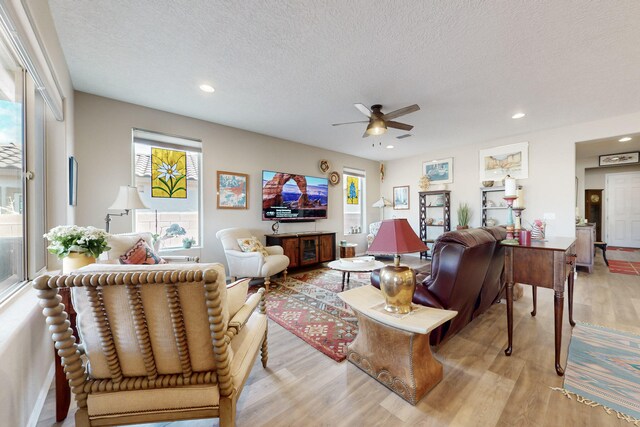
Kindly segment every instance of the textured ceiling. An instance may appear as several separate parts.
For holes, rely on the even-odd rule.
[[[358,0],[223,1],[219,0],[49,0],[56,28],[77,90],[376,160],[406,157],[450,146],[467,144],[633,112],[640,110],[640,34],[638,28],[640,0],[595,1],[569,0],[527,1],[413,0],[377,2]],[[361,139],[365,124],[331,127],[330,123],[360,120],[364,118],[352,105],[382,103],[386,112],[417,102],[422,109],[397,120],[415,125],[412,138],[395,139],[406,132],[391,130],[380,138]],[[214,86],[217,92],[207,95],[197,88],[205,82]],[[509,117],[522,109],[528,116],[516,121]],[[397,147],[391,150],[383,148],[391,142]]]

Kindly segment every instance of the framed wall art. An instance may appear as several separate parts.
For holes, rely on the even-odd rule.
[[[528,142],[513,144],[480,150],[479,155],[479,159],[480,181],[498,181],[503,179],[508,175],[516,179],[521,179],[528,178]]]
[[[625,153],[621,153],[604,155],[599,155],[599,166],[612,166],[619,165],[636,164],[640,162],[640,152],[629,152]]]
[[[223,171],[217,171],[217,207],[220,209],[248,209],[248,186],[249,176],[246,174]]]
[[[409,186],[399,186],[397,187],[393,187],[393,209],[398,210],[404,210],[409,209]]]
[[[444,184],[453,182],[453,158],[445,158],[447,159],[433,160],[423,162],[422,171],[422,175],[426,175],[428,177],[431,184]]]

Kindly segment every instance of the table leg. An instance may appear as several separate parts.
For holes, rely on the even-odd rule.
[[[574,280],[574,270],[572,267],[568,280],[568,304],[569,318],[569,322],[571,326],[575,326],[575,323],[573,319],[573,302]]]
[[[554,291],[554,321],[555,343],[555,368],[558,376],[564,375],[564,370],[560,364],[560,358],[562,338],[562,321],[563,313],[564,293],[561,291]]]
[[[342,274],[342,291],[344,291],[345,285],[345,278],[347,273],[343,271]]]
[[[513,327],[513,290],[514,282],[508,282],[506,292],[507,313],[508,333],[508,346],[504,353],[509,357],[512,353]]]
[[[351,283],[350,282],[350,272],[347,272],[347,284]]]
[[[532,291],[533,307],[533,311],[531,312],[531,316],[536,316],[537,310],[537,286],[532,286]]]

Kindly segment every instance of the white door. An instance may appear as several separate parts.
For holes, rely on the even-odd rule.
[[[606,209],[607,239],[608,245],[625,247],[640,248],[640,172],[631,172],[627,173],[606,174]]]

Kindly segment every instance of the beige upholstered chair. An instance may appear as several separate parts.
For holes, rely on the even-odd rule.
[[[236,403],[260,349],[263,367],[267,362],[267,322],[262,289],[247,299],[233,302],[226,285],[224,269],[221,264],[195,264],[138,266],[94,264],[67,276],[39,276],[32,284],[38,291],[38,296],[77,403],[76,426],[111,425],[220,417],[220,426],[233,426],[235,421]],[[72,332],[65,307],[60,302],[58,288],[70,287],[77,316],[78,337]]]
[[[289,258],[285,255],[282,246],[270,246],[264,247],[269,255],[266,256],[259,252],[243,252],[240,247],[238,239],[252,238],[250,231],[243,228],[230,228],[220,230],[216,233],[216,237],[220,240],[224,249],[229,269],[230,276],[237,277],[264,278],[265,287],[267,292],[269,291],[270,277],[282,272],[284,273],[284,280],[286,281],[287,268],[289,264]]]

